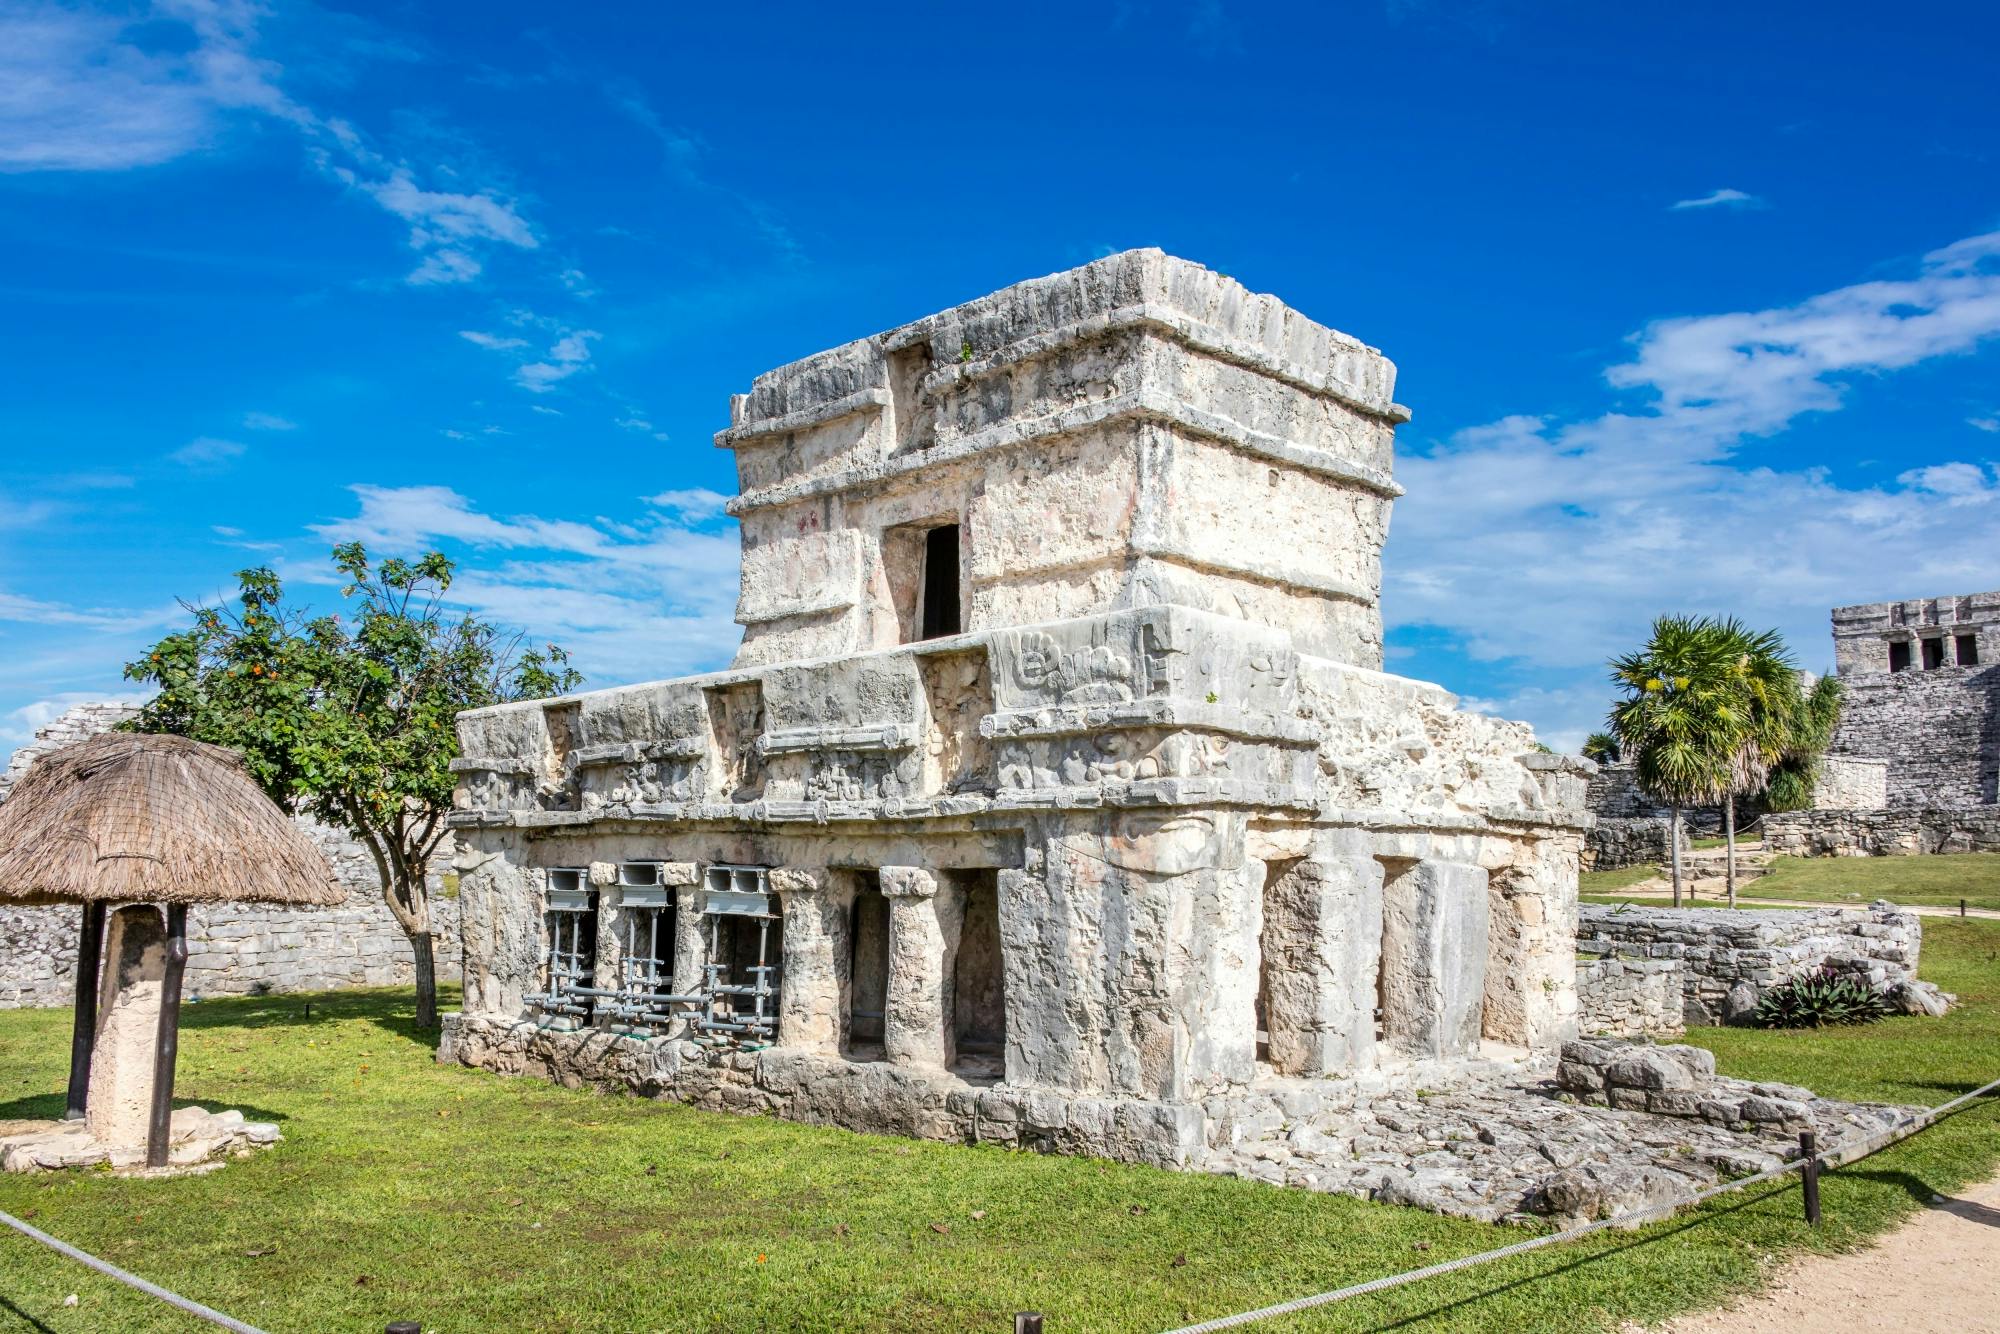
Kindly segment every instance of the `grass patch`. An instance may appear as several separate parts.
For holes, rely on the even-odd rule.
[[[281,1121],[286,1143],[207,1177],[148,1183],[95,1172],[0,1178],[0,1209],[269,1331],[378,1330],[391,1318],[421,1319],[426,1330],[1003,1330],[1016,1309],[1043,1309],[1062,1330],[1153,1330],[1492,1248],[1525,1234],[1359,1201],[1141,1167],[888,1139],[576,1091],[434,1064],[402,992],[360,991],[302,997],[210,1001],[187,1008],[179,1090],[185,1099]],[[1994,1107],[1985,1106],[1825,1182],[1827,1225],[1816,1235],[1802,1223],[1796,1189],[1760,1190],[1635,1234],[1613,1234],[1297,1318],[1272,1328],[1569,1331],[1657,1319],[1748,1287],[1786,1250],[1848,1246],[1929,1198],[1989,1173],[2000,1155]],[[1701,1030],[1728,1073],[1801,1082],[1840,1096],[1936,1103],[2000,1071],[2000,922],[1927,923],[1924,973],[1969,1002],[1951,1017],[1814,1033]],[[0,1330],[115,1331],[206,1329],[11,1234],[0,1236]],[[68,1040],[66,1011],[0,1011],[0,1118],[59,1114]]]
[[[1897,857],[1775,857],[1771,873],[1739,888],[1740,896],[1795,899],[1859,905],[1883,897],[1899,903],[1955,907],[1962,897],[1971,907],[2000,910],[2000,852]]]
[[[1637,865],[1607,870],[1582,872],[1579,876],[1579,891],[1585,895],[1598,895],[1614,893],[1654,878],[1659,874],[1657,868],[1647,862]]]

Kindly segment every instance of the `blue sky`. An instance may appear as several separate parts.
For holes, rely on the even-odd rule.
[[[1402,430],[1384,596],[1393,671],[1434,680],[1573,746],[1606,705],[1602,663],[1663,610],[1731,612],[1787,632],[1807,667],[1831,665],[1825,610],[1840,603],[2000,588],[2000,103],[1991,76],[2000,20],[1990,5],[1600,5],[1377,0],[1300,7],[1226,2],[965,6],[253,6],[216,0],[85,7],[0,1],[0,446],[0,753],[71,701],[122,694],[119,666],[250,564],[274,564],[304,597],[331,599],[326,548],[354,535],[385,551],[441,546],[462,561],[465,605],[571,648],[594,685],[722,666],[735,646],[731,457],[710,444],[732,394],[769,366],[1118,249],[1151,244],[1216,267],[1388,352],[1415,420]]]

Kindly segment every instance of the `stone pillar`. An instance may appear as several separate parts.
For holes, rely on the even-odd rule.
[[[145,1150],[148,1139],[164,974],[167,966],[167,937],[161,912],[150,904],[120,907],[110,914],[106,933],[98,1035],[91,1067],[86,1120],[91,1136],[106,1148]]]
[[[707,921],[701,911],[701,892],[698,886],[687,885],[675,888],[676,905],[673,965],[673,988],[676,995],[692,995],[701,989],[705,981],[705,967],[709,960],[710,939]]]
[[[888,1060],[896,1065],[944,1068],[956,1061],[953,978],[964,912],[963,888],[919,867],[887,866],[880,868],[880,887],[890,906],[888,997],[885,1007],[884,1045]]]
[[[1262,973],[1269,1060],[1277,1074],[1313,1078],[1337,1074],[1372,1065],[1375,1054],[1374,1013],[1383,939],[1383,866],[1371,857],[1357,856],[1275,863],[1263,894]]]
[[[1490,928],[1483,1025],[1486,1038],[1538,1050],[1550,1048],[1577,1034],[1578,1016],[1575,961],[1579,835],[1565,831],[1546,838],[1498,843],[1487,863],[1490,869]]]
[[[622,983],[624,948],[621,908],[617,888],[617,863],[593,862],[588,867],[587,884],[596,893],[595,939],[591,986],[606,990],[618,990]],[[601,1024],[607,1021],[600,1011],[596,1021]]]
[[[1481,1034],[1489,933],[1488,875],[1475,865],[1423,859],[1390,876],[1384,884],[1380,995],[1384,1040],[1396,1054],[1413,1059],[1476,1055]]]
[[[847,1010],[845,964],[848,953],[848,922],[851,894],[839,892],[826,868],[781,867],[769,871],[769,884],[783,904],[781,993],[778,999],[779,1029],[776,1046],[838,1056],[841,1050],[841,1026]]]

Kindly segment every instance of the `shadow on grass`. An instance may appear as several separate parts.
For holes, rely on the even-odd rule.
[[[291,1027],[306,1028],[351,1019],[363,1019],[393,1035],[435,1052],[440,1039],[440,1029],[418,1029],[414,1021],[415,993],[404,989],[368,990],[275,994],[256,997],[217,998],[183,1007],[181,1023],[184,1028],[201,1029]],[[456,1002],[456,991],[440,994],[440,1009]]]
[[[1401,1320],[1380,1326],[1382,1330],[1397,1329],[1425,1322],[1497,1295],[1535,1284],[1598,1261],[1618,1256],[1642,1246],[1664,1241],[1685,1232],[1782,1195],[1794,1187],[1775,1187],[1726,1205],[1712,1206],[1700,1214],[1689,1217],[1666,1229],[1650,1233],[1587,1255],[1579,1256],[1510,1281],[1498,1284],[1475,1293],[1413,1314]]]
[[[0,1103],[0,1120],[61,1120],[67,1109],[66,1091],[23,1097]],[[233,1109],[242,1112],[246,1120],[282,1123],[290,1119],[288,1114],[234,1101],[225,1104],[216,1099],[197,1099],[175,1096],[174,1108],[201,1106],[210,1111]]]
[[[0,1310],[10,1314],[18,1319],[24,1327],[46,1334],[56,1334],[54,1329],[26,1311],[4,1295],[0,1293]]]

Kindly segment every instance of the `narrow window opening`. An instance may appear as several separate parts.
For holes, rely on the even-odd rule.
[[[768,890],[767,867],[711,866],[704,875],[703,911],[707,920],[709,953],[704,971],[702,1012],[692,1025],[712,1043],[758,1047],[767,1045],[777,1037],[782,975],[782,912],[779,899]]]
[[[589,887],[587,872],[582,868],[555,868],[547,872],[545,927],[548,945],[544,966],[544,993],[526,999],[545,1013],[586,1021],[592,1017],[597,928],[597,893]]]
[[[1956,665],[1963,667],[1976,666],[1979,661],[1976,635],[1962,634],[1955,637],[1955,649]]]
[[[1922,641],[1922,658],[1924,670],[1938,669],[1944,665],[1944,647],[1942,639],[1934,638],[1927,638]]]
[[[1906,671],[1911,667],[1912,661],[1911,644],[1907,641],[1892,641],[1889,645],[1889,669],[1892,673]]]
[[[990,869],[971,873],[964,881],[965,905],[959,945],[953,971],[953,1029],[957,1054],[956,1069],[965,1077],[1001,1079],[1004,1075],[1005,1025],[1006,1010],[999,919],[997,872]]]
[[[676,1017],[671,1008],[678,998],[672,994],[673,958],[677,913],[671,888],[663,883],[660,863],[621,863],[618,872],[620,919],[620,981],[618,995],[606,1003],[606,1011],[617,1018],[645,1026],[665,1025]]]
[[[961,630],[960,597],[960,525],[952,524],[931,529],[925,535],[920,639],[930,639],[959,634]]]
[[[847,1037],[847,1054],[854,1060],[883,1060],[889,973],[889,904],[874,873],[862,874],[851,912]]]

